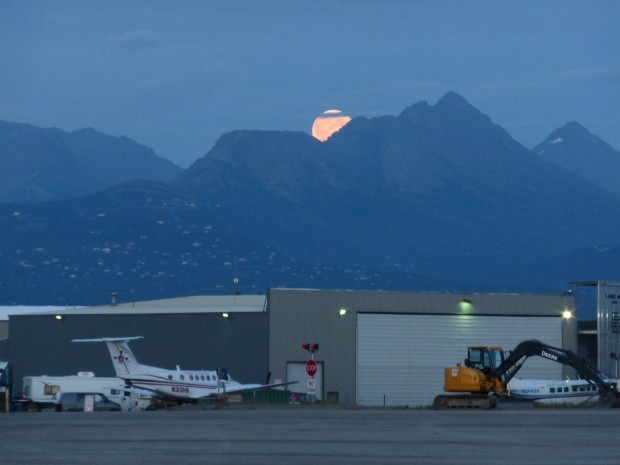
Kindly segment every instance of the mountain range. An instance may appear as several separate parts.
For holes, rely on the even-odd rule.
[[[448,93],[434,105],[419,101],[396,116],[354,119],[323,144],[306,133],[281,131],[235,131],[223,135],[209,152],[184,171],[164,181],[134,174],[130,177],[144,179],[113,185],[83,197],[78,189],[65,201],[0,203],[0,256],[5,265],[0,272],[0,303],[88,305],[107,302],[110,292],[118,292],[122,301],[196,294],[263,292],[269,287],[487,292],[563,292],[573,280],[616,279],[620,245],[615,233],[620,225],[620,198],[613,182],[583,168],[606,161],[609,173],[620,168],[620,153],[574,122],[559,129],[530,151],[455,92]]]
[[[181,173],[182,168],[156,155],[153,150],[137,143],[126,137],[113,137],[88,128],[70,133],[54,128],[44,129],[25,124],[0,121],[0,202],[36,202],[71,198],[96,192],[110,186],[136,179],[168,182]]]

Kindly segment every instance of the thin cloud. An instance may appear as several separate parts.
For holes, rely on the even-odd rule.
[[[157,46],[161,43],[156,34],[148,30],[137,30],[125,34],[117,40],[118,46],[123,49],[134,50],[140,50]]]
[[[610,67],[605,67],[582,69],[574,69],[562,71],[553,74],[559,79],[571,81],[594,80],[599,79],[614,79],[620,77],[620,66],[608,66]]]

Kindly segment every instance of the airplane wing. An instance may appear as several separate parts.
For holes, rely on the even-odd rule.
[[[70,342],[121,342],[139,339],[143,339],[143,336],[134,336],[130,337],[108,337],[104,338],[84,339],[74,339]]]
[[[272,384],[264,385],[261,387],[267,389],[281,386],[285,386],[299,383],[299,381],[289,381],[291,382],[286,382],[276,383]]]
[[[226,394],[231,394],[256,390],[266,390],[272,388],[294,384],[299,383],[299,381],[291,381],[287,382],[268,384],[264,385],[256,384],[252,384],[240,385],[235,388],[227,388],[225,391]],[[205,396],[208,397],[216,396],[219,394],[212,394],[209,396]]]

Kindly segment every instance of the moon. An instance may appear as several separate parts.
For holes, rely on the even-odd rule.
[[[342,114],[342,111],[338,110],[327,110],[317,117],[314,121],[312,128],[312,136],[324,143],[333,133],[338,131],[352,120],[350,117]]]

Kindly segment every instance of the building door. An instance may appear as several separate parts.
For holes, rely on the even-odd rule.
[[[357,404],[369,406],[426,406],[431,404],[436,395],[443,393],[444,369],[463,362],[467,355],[467,347],[475,345],[500,346],[509,351],[524,340],[537,339],[553,346],[562,347],[562,317],[454,315],[404,314],[358,314],[357,343]],[[517,375],[523,378],[548,379],[562,379],[562,364],[538,357],[530,357]]]
[[[323,400],[323,373],[324,369],[323,362],[317,362],[317,370],[313,378],[306,373],[306,362],[287,362],[287,381],[299,381],[298,383],[290,385],[288,387],[291,392],[316,396],[317,400]]]

